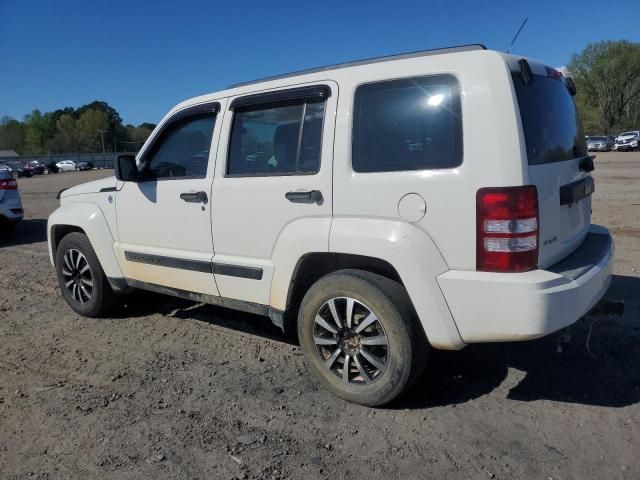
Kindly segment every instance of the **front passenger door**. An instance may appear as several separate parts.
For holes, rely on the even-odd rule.
[[[217,133],[216,120],[219,102],[196,106],[180,111],[165,122],[138,158],[139,182],[124,182],[116,195],[116,208],[119,239],[116,249],[125,276],[135,287],[137,282],[168,287],[210,295],[219,295],[211,269],[213,250],[211,215],[211,190]]]

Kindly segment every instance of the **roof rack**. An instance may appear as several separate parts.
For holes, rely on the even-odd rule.
[[[237,83],[230,85],[228,89],[269,81],[287,78],[295,76],[316,73],[326,71],[390,61],[427,56],[487,49],[483,44],[469,44],[465,45],[411,52],[402,54],[396,54],[355,61],[296,71],[290,73],[266,77],[250,81]]]

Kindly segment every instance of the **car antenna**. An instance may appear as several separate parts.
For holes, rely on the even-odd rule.
[[[507,53],[510,53],[510,50],[512,46],[513,46],[519,35],[523,29],[528,20],[528,17],[526,17],[522,23],[520,27],[512,40],[508,49],[507,48]]]

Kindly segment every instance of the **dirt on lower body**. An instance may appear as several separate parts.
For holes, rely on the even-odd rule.
[[[567,330],[532,342],[472,345],[458,352],[432,351],[424,376],[412,390],[386,408],[373,409],[350,404],[328,394],[309,374],[299,348],[264,318],[141,292],[117,317],[99,320],[82,318],[72,312],[62,298],[46,251],[46,218],[59,205],[54,195],[63,188],[113,173],[108,171],[69,173],[19,180],[26,216],[11,238],[0,241],[0,478],[260,478],[366,478],[537,478],[541,479],[640,478],[640,235],[640,153],[610,153],[597,156],[593,222],[609,226],[617,242],[615,275],[606,299],[625,301],[625,315],[589,314]]]

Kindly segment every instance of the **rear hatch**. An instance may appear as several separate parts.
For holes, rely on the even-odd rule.
[[[537,187],[539,206],[539,253],[538,264],[540,268],[545,268],[565,258],[579,247],[585,239],[590,224],[591,208],[591,194],[595,188],[590,173],[593,168],[593,161],[588,155],[582,127],[568,82],[557,70],[538,64],[530,64],[521,60],[517,69],[512,68],[512,74],[526,145],[530,182]],[[530,68],[529,75],[520,71]]]

